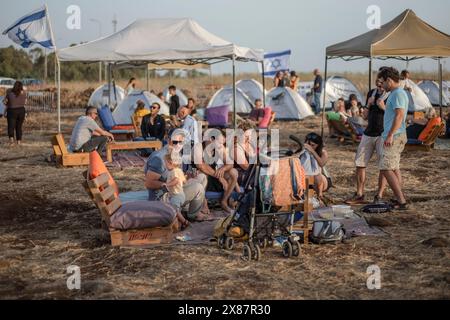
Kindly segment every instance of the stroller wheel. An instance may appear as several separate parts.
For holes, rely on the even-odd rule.
[[[260,260],[261,256],[261,250],[259,245],[257,244],[255,244],[252,248],[252,256],[253,260],[258,261]]]
[[[293,248],[292,254],[294,257],[298,257],[300,255],[301,249],[299,241],[294,241],[292,244],[292,250]]]
[[[293,252],[293,248],[291,243],[289,241],[285,241],[282,246],[282,253],[285,258],[289,258],[292,257]]]
[[[217,243],[220,249],[224,249],[225,245],[225,241],[226,237],[225,235],[222,235],[218,238]]]
[[[249,245],[247,244],[246,243],[243,247],[243,251],[242,256],[241,258],[245,261],[250,261],[252,257],[251,249]]]
[[[224,244],[225,249],[228,250],[232,250],[234,246],[234,239],[231,237],[225,237]]]

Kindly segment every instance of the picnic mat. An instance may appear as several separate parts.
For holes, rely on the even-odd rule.
[[[348,218],[331,218],[331,220],[337,221],[342,223],[348,237],[361,236],[384,236],[387,234],[383,230],[377,227],[369,226],[365,218],[353,212]],[[311,215],[311,221],[323,220],[323,219],[318,212],[313,212]]]
[[[117,168],[119,169],[133,167],[138,167],[142,168],[144,167],[147,160],[147,158],[140,156],[139,152],[137,151],[115,151],[113,154],[113,161],[105,165],[109,168]]]

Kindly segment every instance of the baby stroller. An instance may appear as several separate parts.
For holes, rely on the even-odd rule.
[[[242,257],[245,261],[253,260],[259,260],[261,256],[261,249],[273,245],[277,238],[287,239],[282,243],[282,253],[285,258],[296,257],[300,255],[300,235],[293,232],[295,218],[299,215],[298,211],[301,205],[306,206],[305,197],[308,193],[308,187],[305,176],[298,154],[303,149],[300,140],[293,136],[289,137],[301,146],[297,151],[280,151],[278,155],[268,154],[271,160],[257,163],[253,165],[244,185],[244,192],[238,199],[239,204],[234,213],[222,222],[224,226],[221,230],[222,234],[216,234],[219,248],[230,250],[234,247],[235,241],[244,241]],[[270,172],[275,162],[278,166],[278,172]],[[303,240],[307,242],[307,231],[303,230]],[[304,219],[304,225],[307,230],[307,224]],[[302,216],[307,220],[307,213]]]

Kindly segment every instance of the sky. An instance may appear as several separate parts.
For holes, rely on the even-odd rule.
[[[420,0],[315,0],[311,1],[289,0],[276,1],[272,0],[48,0],[47,2],[39,0],[0,0],[0,31],[4,30],[17,19],[46,3],[49,10],[57,47],[62,48],[74,43],[90,41],[99,37],[100,33],[105,36],[113,32],[112,20],[115,14],[117,18],[117,30],[122,29],[137,18],[165,18],[188,17],[192,18],[209,31],[227,40],[242,46],[263,49],[268,52],[292,49],[291,68],[298,71],[310,71],[317,67],[323,69],[325,47],[346,40],[369,30],[366,23],[369,17],[366,12],[369,5],[376,5],[380,8],[382,25],[408,8],[413,9],[419,17],[445,33],[450,34],[450,0]],[[368,68],[367,60],[355,62],[344,62],[340,60],[333,60],[329,66],[330,70],[335,72],[352,71],[366,72]],[[81,29],[72,31],[66,27],[66,21],[69,17],[66,9],[71,5],[77,5],[81,11]],[[429,58],[410,63],[409,68],[413,70],[437,71],[437,63]],[[238,68],[240,72],[257,72],[257,65],[239,63]],[[392,61],[386,62],[374,62],[374,68],[387,64],[402,68],[406,67],[405,63]],[[230,64],[225,63],[213,68],[214,73],[231,72]],[[6,36],[0,35],[0,48],[13,44]],[[450,59],[444,59],[443,64],[444,70],[450,70]]]

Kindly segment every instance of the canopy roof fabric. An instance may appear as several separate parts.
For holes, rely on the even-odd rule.
[[[434,28],[419,18],[412,10],[408,9],[391,21],[380,27],[380,29],[375,29],[344,42],[327,47],[326,52],[327,56],[331,58],[342,57],[444,57],[450,57],[450,37],[449,35]]]
[[[60,61],[111,62],[119,62],[130,61],[134,62],[177,61],[184,61],[184,63],[213,63],[213,59],[229,58],[233,56],[238,60],[245,61],[263,61],[263,50],[252,49],[238,46],[219,37],[207,31],[192,19],[182,18],[180,19],[143,19],[137,20],[118,32],[104,38],[83,44],[59,50],[58,54]]]

